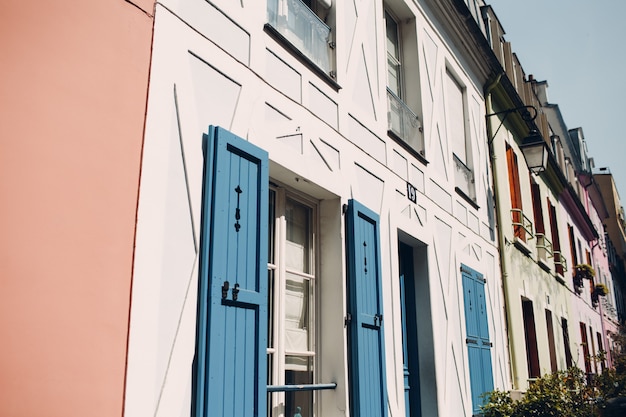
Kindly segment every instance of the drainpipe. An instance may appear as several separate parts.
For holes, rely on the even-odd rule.
[[[511,389],[518,389],[516,382],[518,373],[516,366],[516,361],[513,360],[514,356],[514,347],[510,340],[509,325],[509,311],[507,297],[509,292],[508,281],[507,265],[504,254],[506,243],[503,233],[501,233],[501,228],[505,220],[500,209],[499,198],[499,193],[497,177],[498,171],[495,166],[495,155],[493,143],[496,137],[491,138],[492,132],[491,118],[486,118],[489,157],[492,171],[496,221],[496,227],[498,239],[500,268],[502,277],[503,285],[505,327],[507,346],[509,353],[508,363],[511,376]],[[486,87],[485,92],[485,97],[487,108],[492,110],[491,92],[499,83],[502,75],[500,74],[494,82]]]

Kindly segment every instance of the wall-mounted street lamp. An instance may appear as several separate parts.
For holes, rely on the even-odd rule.
[[[548,161],[548,155],[549,151],[546,143],[537,130],[531,130],[528,136],[524,139],[520,145],[520,148],[522,152],[529,170],[534,174],[538,174],[542,172],[546,169]]]
[[[529,170],[534,174],[538,174],[544,171],[547,167],[549,150],[547,145],[538,131],[534,129],[529,132],[527,137],[523,139],[520,147]],[[538,113],[535,107],[528,105],[510,109],[486,115],[487,120],[490,116],[500,115],[504,115],[498,127],[489,141],[490,146],[495,138],[499,130],[508,116],[514,112],[519,112],[524,122],[531,122],[536,118]]]

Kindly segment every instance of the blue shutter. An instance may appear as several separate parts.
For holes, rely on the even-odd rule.
[[[383,331],[382,298],[378,215],[353,200],[349,200],[347,215],[347,274],[349,325],[351,415],[363,417],[383,417],[387,416],[384,340]]]
[[[484,402],[483,393],[493,390],[493,374],[491,356],[491,342],[489,336],[487,311],[483,275],[461,264],[461,271],[463,284],[465,317],[466,321],[466,341],[468,353],[469,370],[473,413],[477,415],[480,411],[480,407]]]
[[[194,372],[193,415],[197,417],[241,417],[260,416],[266,413],[267,279],[268,156],[266,152],[219,127],[210,127],[204,143],[205,160],[202,207],[202,216],[195,363]]]

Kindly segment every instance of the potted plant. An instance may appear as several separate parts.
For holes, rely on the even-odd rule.
[[[605,284],[601,283],[596,283],[594,289],[594,293],[597,293],[598,296],[604,296],[608,295],[608,288]]]
[[[590,265],[586,264],[577,264],[574,268],[574,273],[573,277],[574,289],[576,293],[580,295],[584,286],[584,279],[592,280],[595,275],[595,271]]]
[[[589,280],[595,277],[595,271],[590,265],[586,264],[579,264],[575,266],[575,277],[577,277],[583,279],[589,279]]]

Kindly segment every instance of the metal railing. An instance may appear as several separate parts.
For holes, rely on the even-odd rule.
[[[531,220],[525,215],[522,209],[516,208],[511,208],[511,214],[513,229],[515,237],[519,237],[524,240],[528,239],[532,239],[534,236],[532,231],[533,229],[533,224]]]
[[[562,270],[561,274],[562,273],[566,272],[568,270],[567,266],[567,262],[566,258],[562,255],[561,251],[556,251],[556,249],[553,253],[555,266],[560,267]],[[559,272],[558,269],[557,267],[557,272]]]
[[[465,195],[469,197],[473,200],[476,199],[474,182],[475,182],[473,171],[455,154],[453,154],[454,163],[455,167],[455,184]]]
[[[286,385],[267,385],[267,392],[282,392],[305,391],[310,391],[323,390],[336,389],[337,385],[336,383],[322,383],[318,384],[308,384]]]
[[[552,242],[548,239],[544,233],[536,233],[535,236],[537,240],[536,246],[538,250],[539,257],[545,260],[553,257],[553,247]]]
[[[424,145],[422,136],[420,130],[420,124],[418,116],[395,94],[387,87],[388,119],[388,130],[419,153],[420,155],[424,156]]]
[[[316,65],[328,74],[332,71],[331,64],[330,28],[304,3],[300,0],[268,0],[267,13],[268,23],[289,42]]]

